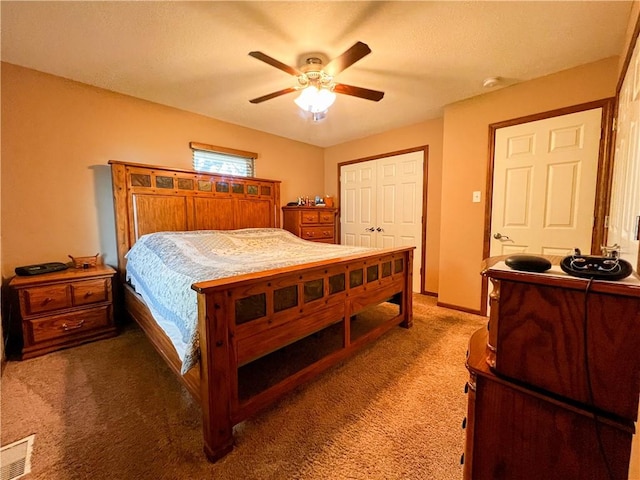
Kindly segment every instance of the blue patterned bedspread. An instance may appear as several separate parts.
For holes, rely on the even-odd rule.
[[[226,231],[161,232],[142,236],[127,254],[127,279],[143,298],[157,322],[171,340],[182,362],[182,375],[196,365],[199,359],[199,343],[197,325],[197,293],[190,288],[193,283],[334,258],[374,250],[370,248],[317,243],[302,240],[284,229],[258,228]]]

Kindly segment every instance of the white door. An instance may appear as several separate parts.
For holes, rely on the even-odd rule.
[[[595,198],[601,131],[602,108],[590,110],[498,129],[495,137],[493,187],[491,222],[491,256],[519,253],[558,255],[568,255],[577,247],[584,254],[590,254],[594,220]]]
[[[404,246],[414,246],[413,291],[421,292],[423,188],[423,172],[424,156],[422,150],[368,161],[341,166],[341,244],[350,245],[389,248]]]
[[[621,257],[630,262],[633,267],[637,270],[639,245],[638,236],[640,225],[640,80],[637,74],[640,65],[639,50],[636,45],[621,90],[619,99],[611,197],[607,237],[607,245],[611,246],[618,245]]]
[[[341,244],[347,245],[373,247],[377,246],[377,238],[375,234],[376,211],[377,205],[376,201],[377,163],[373,161],[357,163],[341,166],[340,176],[341,182],[341,202],[340,211],[341,233]]]

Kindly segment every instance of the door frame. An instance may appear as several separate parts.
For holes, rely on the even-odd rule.
[[[618,109],[618,104],[621,92],[625,79],[629,73],[629,69],[636,45],[640,36],[640,16],[639,14],[635,22],[633,33],[629,42],[626,47],[626,52],[623,64],[619,76],[616,88],[615,105],[614,117],[613,121],[616,122],[619,114]],[[614,122],[611,157],[612,166],[613,166],[616,140],[616,131],[615,124]],[[633,267],[640,275],[640,245],[639,247],[637,265]],[[609,185],[609,190],[611,189],[612,185]]]
[[[598,177],[596,183],[595,201],[591,245],[592,252],[597,252],[599,247],[604,244],[606,238],[605,231],[605,219],[609,212],[610,193],[612,178],[612,159],[611,150],[613,146],[613,119],[616,102],[615,96],[599,100],[516,118],[495,123],[489,125],[489,142],[485,201],[483,259],[488,258],[490,254],[491,228],[495,143],[495,136],[498,129],[594,109],[602,107],[601,132],[600,145],[598,157]],[[488,290],[488,284],[487,277],[482,276],[481,298],[487,298]],[[481,315],[487,316],[487,304],[483,301],[481,305]]]
[[[338,219],[340,220],[342,204],[341,197],[341,167],[352,164],[360,163],[410,153],[423,151],[423,181],[422,204],[421,227],[421,262],[419,276],[420,274],[420,294],[427,294],[425,287],[426,269],[426,225],[428,182],[428,153],[429,149],[428,144],[411,148],[345,161],[337,164],[337,168],[338,188],[337,192],[339,211]],[[337,238],[341,240],[341,221],[338,220],[337,231]]]

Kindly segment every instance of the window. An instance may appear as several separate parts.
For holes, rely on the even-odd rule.
[[[237,176],[250,177],[255,176],[255,167],[254,163],[258,153],[249,152],[211,145],[193,142],[189,143],[193,151],[193,166],[194,170],[211,173],[217,173]]]

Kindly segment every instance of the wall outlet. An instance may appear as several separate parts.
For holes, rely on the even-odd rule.
[[[479,203],[481,200],[481,192],[479,191],[474,191],[472,195],[472,202],[475,203]]]

